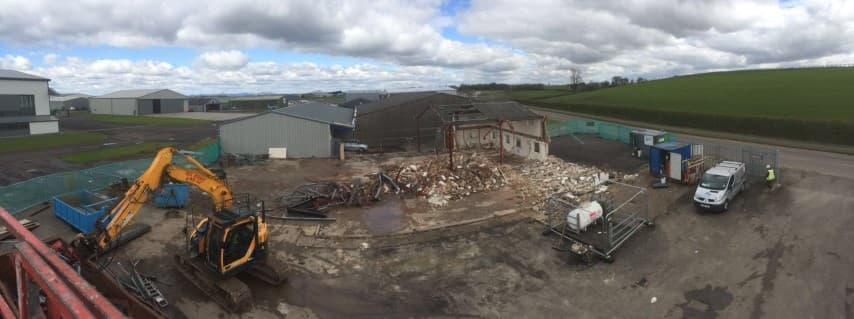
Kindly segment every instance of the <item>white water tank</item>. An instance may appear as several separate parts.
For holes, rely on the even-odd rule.
[[[603,208],[598,202],[594,201],[580,203],[579,207],[571,211],[567,215],[567,223],[573,231],[584,231],[591,224],[603,216]]]

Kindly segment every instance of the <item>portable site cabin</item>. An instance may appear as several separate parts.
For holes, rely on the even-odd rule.
[[[683,174],[687,168],[683,163],[690,159],[692,148],[690,144],[680,143],[672,141],[657,144],[650,147],[649,158],[649,165],[651,174],[655,176],[666,176],[669,178],[681,181],[684,181]]]
[[[650,147],[657,144],[669,141],[670,139],[670,134],[665,132],[647,129],[635,129],[630,134],[630,143],[635,151],[634,155],[640,158],[649,158]]]

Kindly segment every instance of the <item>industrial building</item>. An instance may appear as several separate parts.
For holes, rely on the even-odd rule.
[[[180,93],[167,89],[141,89],[137,90],[122,90],[103,95],[90,98],[90,109],[93,114],[138,115],[187,112],[189,106],[188,97]]]
[[[198,97],[194,98],[190,98],[189,103],[188,112],[205,112],[217,110],[221,110],[221,104],[219,100],[215,97]]]
[[[338,145],[341,141],[353,138],[354,120],[354,110],[317,102],[311,102],[280,109],[272,110],[252,116],[238,119],[221,124],[219,130],[220,141],[224,153],[257,155],[268,154],[270,148],[286,148],[287,158],[332,157],[338,155]]]
[[[421,117],[420,126],[416,122],[416,116],[426,111],[430,106],[439,105],[469,103],[469,99],[460,96],[442,93],[428,92],[407,93],[393,94],[382,100],[355,106],[357,111],[356,126],[357,124],[356,137],[362,142],[368,144],[371,148],[396,147],[405,147],[413,145],[420,133],[422,144],[434,145],[435,141],[436,130],[442,126],[442,122],[435,114],[431,112]]]
[[[88,110],[89,108],[89,98],[92,97],[91,95],[75,93],[67,94],[51,96],[49,97],[50,103],[50,107],[51,111],[63,110],[63,109]]]
[[[373,102],[379,101],[389,96],[387,92],[383,90],[353,90],[344,92],[345,98],[344,104],[358,99],[362,99],[366,101]]]
[[[252,96],[234,97],[230,98],[229,102],[230,108],[245,109],[273,109],[286,107],[287,103],[284,95],[267,95],[265,96]]]
[[[58,119],[50,115],[49,92],[48,84],[50,79],[12,70],[0,69],[0,136],[55,133],[59,131]]]
[[[461,149],[496,148],[501,145],[505,153],[513,154],[527,159],[544,160],[548,157],[549,136],[546,130],[545,117],[535,113],[522,104],[512,102],[494,102],[440,105],[431,108],[440,118],[444,124],[441,134],[444,142],[452,137],[454,142],[453,149]]]

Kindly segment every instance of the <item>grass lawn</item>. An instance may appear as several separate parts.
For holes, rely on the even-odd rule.
[[[762,70],[710,73],[677,77],[576,94],[545,98],[537,98],[535,94],[545,95],[547,91],[523,94],[508,92],[522,100],[533,99],[552,104],[576,104],[627,107],[663,111],[789,119],[842,121],[854,123],[854,108],[850,105],[854,97],[854,68],[829,68]]]
[[[217,138],[206,138],[189,145],[185,147],[187,150],[196,151],[200,150],[205,147],[210,145],[216,142]]]
[[[545,90],[515,90],[507,91],[506,94],[509,98],[514,99],[519,99],[523,100],[530,99],[542,99],[553,98],[568,95],[573,93],[567,90],[553,90],[547,89]]]
[[[820,68],[757,70],[710,73],[676,77],[588,92],[548,97],[550,90],[528,91],[505,91],[506,96],[525,104],[637,121],[778,138],[854,146],[854,108],[851,103],[854,99],[854,67],[838,68]]]
[[[105,140],[105,135],[98,133],[74,132],[64,132],[62,133],[4,138],[0,138],[0,153],[48,148],[67,145],[75,145],[101,143]]]
[[[177,126],[182,125],[194,125],[209,124],[210,121],[195,119],[169,118],[161,117],[135,116],[117,115],[95,114],[91,114],[89,117],[94,120],[102,122],[133,125],[173,125]]]
[[[157,142],[155,143],[143,143],[139,144],[109,147],[102,149],[90,151],[86,151],[67,154],[61,157],[64,161],[74,163],[86,163],[117,159],[139,154],[144,153],[152,155],[159,149],[170,145],[170,143]]]

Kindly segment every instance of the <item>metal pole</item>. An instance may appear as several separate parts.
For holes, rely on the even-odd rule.
[[[456,170],[455,169],[454,167],[453,154],[455,146],[455,138],[453,132],[453,127],[450,127],[446,126],[446,140],[449,145],[448,147],[449,151],[449,161],[450,167],[448,168],[452,171]]]
[[[504,145],[503,147],[504,142],[503,135],[502,122],[498,120],[499,139],[498,143],[499,147],[499,164],[503,164],[503,157]]]

